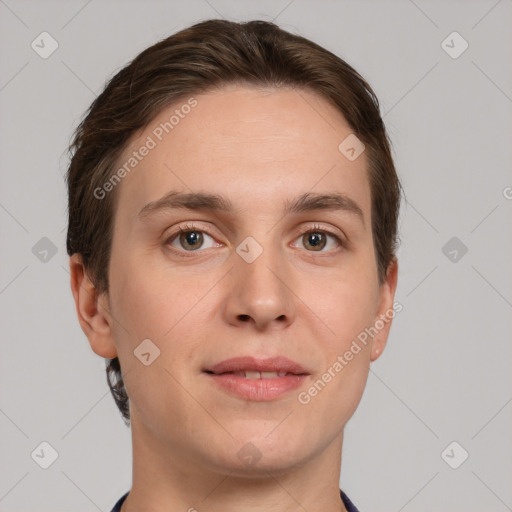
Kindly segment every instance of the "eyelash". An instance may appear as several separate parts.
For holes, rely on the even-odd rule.
[[[338,245],[343,248],[345,244],[339,236],[330,231],[323,228],[320,225],[316,224],[313,226],[303,230],[298,234],[297,238],[312,233],[322,233],[334,238]],[[177,231],[166,239],[165,244],[167,245],[171,243],[181,234],[193,231],[204,233],[213,238],[215,237],[207,232],[209,231],[199,228],[192,223],[179,226]],[[191,257],[194,252],[198,253],[201,249],[194,251],[180,251],[174,248],[173,249],[182,255],[183,252],[187,253],[188,252]],[[315,251],[307,251],[314,253]],[[323,255],[323,252],[318,253]]]

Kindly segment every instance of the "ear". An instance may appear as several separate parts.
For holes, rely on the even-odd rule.
[[[374,326],[378,332],[373,338],[370,358],[373,363],[382,353],[386,345],[393,318],[395,317],[395,312],[401,310],[401,304],[399,309],[394,307],[394,297],[397,285],[398,269],[398,261],[395,256],[388,266],[386,278],[379,291],[379,304],[377,314],[375,319]]]
[[[77,254],[73,254],[70,258],[71,287],[75,303],[78,320],[83,331],[86,335],[93,351],[97,354],[105,358],[112,358],[117,357],[117,351],[113,336],[112,325],[112,320],[109,311],[108,299],[106,293],[99,293],[89,278],[83,265],[81,255]]]

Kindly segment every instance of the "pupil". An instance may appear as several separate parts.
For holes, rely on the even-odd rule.
[[[322,238],[323,235],[318,233],[312,233],[308,235],[308,244],[313,247],[318,247],[323,248],[324,244]]]
[[[312,239],[311,245],[317,245],[319,242],[318,238],[319,238],[317,234],[314,234],[310,235],[310,242]]]
[[[198,245],[198,241],[201,242],[201,235],[197,232],[193,231],[189,231],[183,235],[184,243],[185,246],[193,247]]]

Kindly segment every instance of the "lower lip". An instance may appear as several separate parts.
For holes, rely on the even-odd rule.
[[[250,379],[240,376],[228,373],[222,374],[207,374],[207,376],[221,388],[229,393],[237,396],[246,400],[259,401],[270,401],[280,397],[301,386],[309,375],[292,375],[281,377],[262,379]]]

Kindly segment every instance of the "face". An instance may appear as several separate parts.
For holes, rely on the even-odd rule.
[[[382,352],[388,335],[396,280],[396,264],[383,285],[379,287],[371,226],[371,208],[366,153],[351,161],[337,147],[352,131],[340,113],[312,92],[230,86],[185,100],[161,112],[130,144],[120,162],[119,168],[137,152],[137,162],[119,183],[109,274],[108,313],[101,327],[87,331],[93,350],[105,357],[119,357],[130,402],[132,427],[141,440],[160,454],[172,453],[175,461],[220,472],[251,473],[260,470],[282,471],[311,459],[332,446],[340,446],[343,428],[361,400],[371,362]],[[380,318],[384,325],[374,337],[361,335]],[[232,363],[218,364],[234,358],[249,358]],[[281,378],[271,371],[287,371]]]

